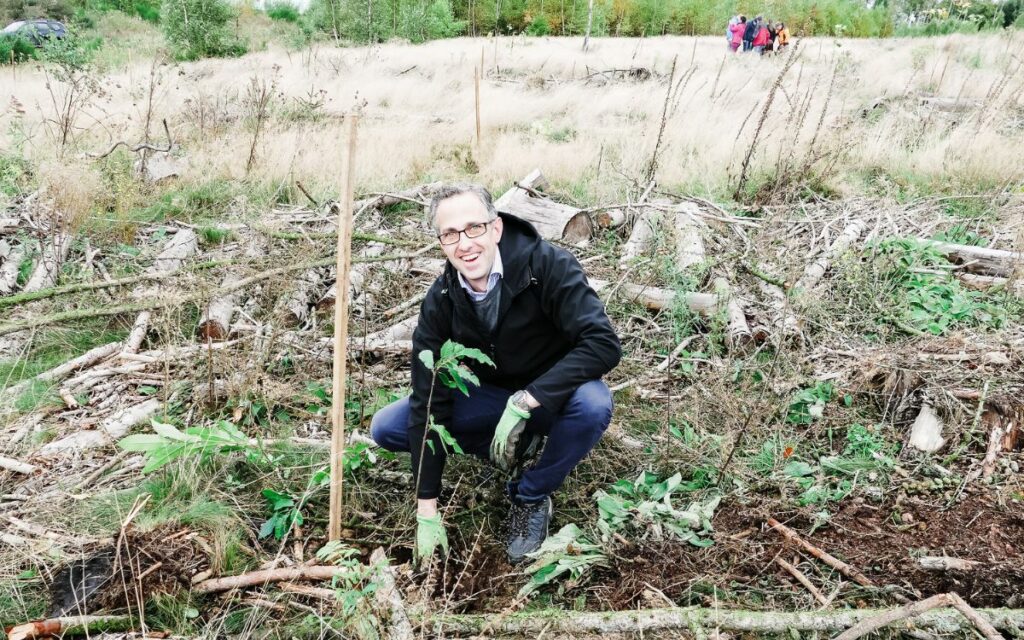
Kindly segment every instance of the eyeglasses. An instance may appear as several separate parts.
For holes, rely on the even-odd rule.
[[[437,236],[442,245],[452,245],[459,242],[461,234],[465,234],[468,239],[476,238],[482,236],[486,231],[488,226],[492,221],[481,223],[474,223],[459,231],[449,231],[442,233]]]

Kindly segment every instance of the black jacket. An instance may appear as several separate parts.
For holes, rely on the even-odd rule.
[[[747,21],[743,36],[743,40],[749,41],[753,41],[760,27],[760,22],[756,20]]]
[[[448,339],[481,350],[495,362],[496,368],[470,361],[465,362],[483,382],[513,390],[525,389],[546,409],[558,413],[579,385],[601,377],[619,363],[622,348],[596,292],[588,285],[582,267],[572,254],[543,240],[529,223],[508,214],[502,214],[503,232],[499,247],[503,265],[498,322],[493,335],[488,339],[451,264],[446,262],[444,273],[433,283],[422,305],[413,340],[409,433],[414,479],[420,466],[420,454],[427,415],[427,402],[431,392],[432,374],[419,359],[419,352],[430,349],[437,361],[441,345]],[[445,455],[436,433],[430,433],[434,448],[425,446],[417,498],[424,499],[438,497]],[[433,388],[430,409],[436,424],[451,426],[454,392],[439,382]]]

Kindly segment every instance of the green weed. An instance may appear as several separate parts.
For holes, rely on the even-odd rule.
[[[543,587],[554,583],[558,583],[558,593],[562,594],[565,590],[579,585],[585,575],[598,566],[607,566],[607,558],[600,546],[587,539],[576,524],[566,524],[555,534],[547,538],[538,550],[528,555],[534,560],[523,572],[531,578],[518,592],[520,599],[529,596]]]
[[[614,532],[631,531],[658,539],[673,537],[700,547],[710,546],[714,541],[700,536],[712,532],[710,520],[720,500],[717,496],[705,502],[694,501],[686,510],[676,509],[672,503],[672,494],[677,491],[688,492],[707,487],[711,484],[711,473],[703,469],[697,477],[684,484],[680,472],[661,482],[655,474],[644,471],[634,481],[620,480],[609,487],[608,491],[599,490],[594,495],[599,511],[598,527],[607,540]]]

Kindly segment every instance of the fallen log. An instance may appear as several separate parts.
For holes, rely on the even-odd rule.
[[[293,327],[302,325],[308,317],[313,303],[313,296],[323,280],[323,274],[317,269],[309,269],[295,279],[292,289],[278,301],[276,315],[282,319],[285,325]]]
[[[1008,278],[965,273],[962,273],[958,276],[961,283],[967,287],[976,290],[986,291],[995,288],[1002,288],[1014,295],[1019,296],[1024,296],[1024,280],[1018,278],[1012,280]]]
[[[302,566],[300,567],[260,570],[233,576],[207,579],[192,586],[192,591],[200,593],[210,593],[226,591],[234,589],[259,586],[274,582],[306,580],[307,581],[324,581],[343,574],[348,570],[342,567],[330,566]]]
[[[133,622],[130,616],[124,615],[112,615],[110,616],[79,616],[54,618],[30,622],[10,627],[6,629],[8,640],[32,640],[57,636],[64,637],[78,635],[87,635],[126,631],[133,628]]]
[[[5,296],[11,294],[17,287],[17,279],[21,263],[24,259],[24,247],[20,246],[9,248],[2,264],[0,264],[0,296]]]
[[[539,169],[535,169],[496,200],[494,204],[497,211],[513,214],[531,223],[544,239],[561,241],[570,244],[579,244],[590,239],[593,231],[593,223],[587,213],[577,208],[550,200],[538,191],[547,186],[547,182]]]
[[[227,339],[231,325],[231,321],[237,306],[237,293],[233,291],[221,296],[212,297],[205,309],[198,325],[198,335],[205,339],[218,341]],[[221,284],[221,289],[230,289],[232,285],[241,279],[235,274],[227,274]]]
[[[682,295],[686,305],[692,312],[706,316],[713,315],[718,309],[718,297],[714,294],[696,292],[678,293],[669,289],[639,285],[631,283],[624,283],[615,291],[622,297],[633,302],[639,303],[651,310],[663,310],[671,307],[674,303],[677,295]],[[609,281],[598,279],[589,279],[590,284],[593,289],[600,294],[612,285]]]
[[[730,283],[724,278],[715,278],[714,285],[718,301],[726,301],[727,332],[726,337],[727,345],[730,350],[740,350],[745,348],[753,342],[753,336],[749,326],[743,309],[736,298],[732,295]]]
[[[414,640],[415,636],[404,605],[401,594],[396,585],[394,576],[383,549],[378,547],[370,555],[370,565],[373,569],[373,580],[379,587],[374,593],[375,600],[381,608],[388,611],[388,625],[386,637],[390,640]]]
[[[828,269],[831,262],[839,257],[859,238],[866,228],[865,223],[859,219],[849,222],[844,229],[831,245],[828,250],[806,266],[802,275],[796,283],[796,287],[807,291],[814,288]]]
[[[162,402],[156,398],[150,398],[141,403],[122,409],[102,422],[95,431],[79,431],[63,438],[49,443],[43,446],[39,453],[45,456],[73,451],[79,451],[111,445],[125,436],[132,427],[149,420],[163,407]]]
[[[636,218],[627,241],[623,244],[620,255],[619,268],[624,269],[631,265],[633,261],[644,253],[651,241],[655,237],[662,222],[662,212],[652,209],[646,209]]]
[[[0,456],[0,469],[6,469],[18,473],[26,475],[30,475],[39,469],[34,465],[1,455]]]
[[[1024,265],[1024,253],[998,249],[931,241],[926,239],[919,239],[920,242],[938,251],[952,262],[962,265],[966,271],[976,274],[1007,277]]]
[[[72,239],[71,234],[57,232],[52,238],[41,243],[41,251],[39,261],[28,280],[23,288],[26,293],[49,287],[55,284],[59,276],[60,270],[68,255]]]
[[[845,609],[802,612],[731,610],[714,607],[680,607],[674,608],[603,612],[574,612],[562,610],[534,610],[511,613],[496,621],[494,614],[461,614],[427,613],[417,609],[410,616],[413,622],[428,628],[441,624],[449,633],[478,634],[489,628],[489,635],[514,635],[536,637],[543,633],[568,635],[630,633],[670,630],[688,630],[695,623],[702,627],[728,631],[787,634],[796,631],[836,632],[893,610],[881,609]],[[914,619],[913,627],[938,633],[950,633],[965,630],[965,620],[955,609],[929,609]],[[1024,629],[1024,609],[982,609],[977,612],[985,616],[994,627],[1014,632]]]
[[[675,261],[677,270],[682,274],[693,268],[703,265],[706,259],[702,230],[703,226],[698,217],[698,206],[691,202],[685,202],[678,205],[673,213],[673,230],[675,238]]]

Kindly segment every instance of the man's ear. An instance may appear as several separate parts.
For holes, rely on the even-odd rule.
[[[494,220],[492,225],[494,230],[495,236],[495,242],[499,242],[502,236],[503,228],[503,220],[499,217]]]

